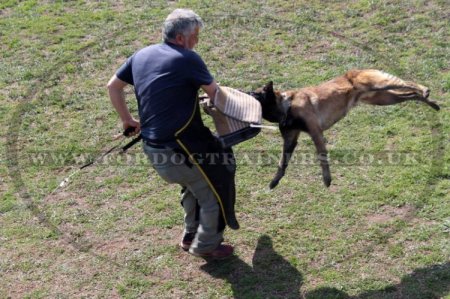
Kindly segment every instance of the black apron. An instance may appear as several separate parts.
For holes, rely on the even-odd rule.
[[[194,112],[188,122],[179,130],[175,134],[175,138],[183,153],[188,156],[191,163],[199,169],[217,199],[221,209],[221,213],[219,219],[219,231],[222,231],[227,224],[231,229],[238,229],[239,225],[236,218],[234,206],[236,197],[235,184],[235,177],[236,165],[233,152],[231,148],[223,149],[217,139],[203,123],[200,112],[200,108],[197,100],[195,104]]]

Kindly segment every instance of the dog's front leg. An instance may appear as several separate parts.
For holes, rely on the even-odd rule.
[[[286,169],[292,156],[292,154],[297,144],[297,142],[300,132],[299,130],[291,129],[284,127],[279,127],[283,138],[283,149],[281,158],[279,162],[278,169],[276,174],[270,183],[269,188],[272,189],[276,187],[281,179],[285,174]]]
[[[326,187],[329,187],[332,181],[327,156],[327,151],[323,135],[323,131],[317,123],[311,118],[308,123],[308,131],[315,145],[319,161],[322,169],[322,173],[323,181]]]

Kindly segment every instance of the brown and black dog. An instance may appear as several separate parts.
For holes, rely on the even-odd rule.
[[[269,82],[266,86],[250,93],[262,104],[263,118],[271,122],[278,123],[284,142],[283,151],[276,174],[269,185],[271,189],[277,186],[284,174],[297,143],[298,138],[301,131],[307,132],[311,137],[315,145],[322,170],[323,182],[328,187],[331,183],[331,178],[323,132],[344,117],[352,107],[361,102],[373,105],[391,105],[410,100],[416,100],[424,102],[436,110],[440,109],[439,105],[429,100],[429,88],[412,82],[407,82],[382,71],[371,69],[351,70],[341,76],[316,86],[308,87],[281,92],[273,90],[273,82]]]

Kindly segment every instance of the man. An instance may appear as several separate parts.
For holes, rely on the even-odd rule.
[[[193,49],[198,42],[200,29],[204,26],[201,18],[191,10],[183,9],[176,9],[166,18],[163,28],[163,42],[141,49],[127,59],[108,83],[109,96],[123,123],[123,128],[133,130],[132,135],[141,134],[144,142],[144,150],[154,168],[165,181],[183,186],[182,203],[185,213],[185,224],[184,233],[180,246],[194,255],[203,257],[224,258],[233,255],[233,246],[222,244],[225,224],[236,230],[239,226],[234,216],[234,178],[235,168],[231,151],[225,151],[220,148],[209,130],[204,126],[200,116],[197,95],[200,87],[210,98],[214,98],[218,86],[201,58]],[[134,85],[135,93],[138,103],[140,122],[132,117],[125,102],[124,89],[128,84]],[[228,153],[228,163],[207,163],[202,159],[194,159],[196,155],[207,155],[212,153]]]

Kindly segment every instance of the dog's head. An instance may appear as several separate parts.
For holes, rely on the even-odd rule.
[[[284,112],[280,111],[278,103],[281,96],[278,92],[273,90],[273,82],[271,81],[264,86],[255,90],[254,92],[250,92],[249,94],[256,98],[260,103],[262,107],[262,114],[263,118],[271,122],[278,123],[284,118]]]

